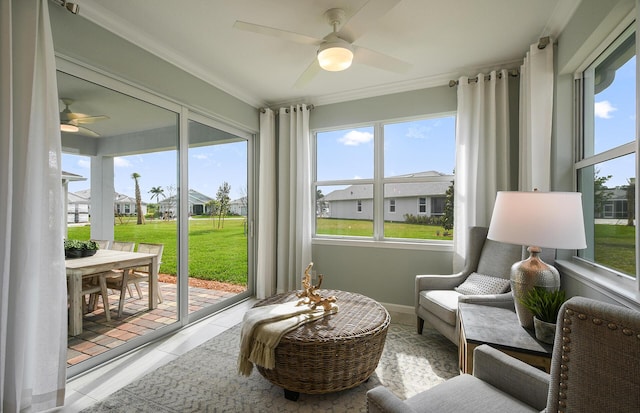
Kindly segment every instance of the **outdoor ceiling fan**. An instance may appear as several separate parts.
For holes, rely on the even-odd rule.
[[[358,64],[363,64],[389,71],[400,73],[406,73],[411,66],[411,64],[387,55],[355,45],[354,42],[363,35],[365,31],[397,4],[401,0],[370,0],[345,23],[346,15],[344,9],[334,8],[327,10],[323,15],[332,28],[332,32],[320,39],[298,33],[242,21],[236,21],[234,27],[239,29],[280,38],[298,43],[318,46],[316,57],[296,81],[295,86],[302,87],[311,81],[321,68],[328,71],[341,71],[349,68],[354,60]]]
[[[60,99],[66,107],[60,112],[60,130],[64,132],[79,133],[87,136],[98,137],[99,134],[81,125],[95,122],[102,120],[109,119],[109,117],[105,115],[87,115],[80,113],[72,112],[69,107],[75,101],[70,98],[60,98]]]

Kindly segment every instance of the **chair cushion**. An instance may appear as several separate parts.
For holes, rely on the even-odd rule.
[[[527,405],[507,394],[471,375],[462,374],[437,385],[406,400],[405,403],[417,411],[424,411],[428,405],[428,411],[439,412],[455,412],[459,413],[470,412],[476,413],[515,412],[539,412],[539,410]]]
[[[522,246],[518,245],[502,243],[493,240],[487,239],[483,245],[479,262],[475,271],[482,274],[509,279],[511,266],[515,263],[522,260]]]
[[[499,294],[508,291],[510,284],[510,280],[498,277],[480,274],[473,272],[467,278],[460,286],[454,288],[455,291],[465,295],[476,295]]]
[[[453,290],[426,290],[420,292],[419,304],[427,310],[450,325],[455,325],[457,320],[458,298],[461,294]]]

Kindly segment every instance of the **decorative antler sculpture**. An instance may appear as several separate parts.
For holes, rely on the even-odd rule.
[[[311,282],[311,269],[313,266],[313,261],[306,267],[302,281],[303,291],[296,294],[302,300],[299,300],[297,305],[308,305],[314,310],[318,305],[322,305],[325,311],[329,311],[331,308],[331,303],[336,302],[336,296],[322,297],[317,291],[321,286],[323,278],[323,274],[318,274],[318,284],[314,286]]]

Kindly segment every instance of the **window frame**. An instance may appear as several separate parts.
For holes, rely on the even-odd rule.
[[[394,248],[418,247],[423,246],[428,249],[448,251],[452,250],[453,240],[384,237],[384,196],[378,195],[384,193],[384,185],[394,183],[451,182],[450,176],[454,176],[453,180],[455,183],[455,171],[451,175],[426,177],[406,177],[402,178],[394,177],[384,178],[384,126],[390,124],[451,117],[455,119],[458,115],[454,110],[432,114],[400,118],[379,120],[368,122],[339,125],[311,130],[312,144],[312,164],[311,191],[314,195],[319,187],[335,185],[373,185],[373,236],[356,236],[317,234],[316,229],[316,216],[312,215],[312,243],[317,244],[331,244],[335,242],[351,242],[365,246],[372,246],[378,243]],[[374,179],[342,179],[318,181],[317,176],[317,145],[318,133],[346,130],[367,127],[372,127],[374,132]],[[315,208],[311,213],[315,215]]]
[[[575,106],[574,111],[574,140],[573,185],[575,191],[579,192],[580,171],[586,168],[629,155],[635,155],[635,172],[636,180],[640,176],[639,143],[640,127],[638,121],[640,110],[638,99],[640,92],[640,72],[638,27],[635,21],[627,22],[620,25],[613,37],[607,38],[594,52],[574,73],[574,84],[573,89]],[[589,155],[584,154],[592,151],[592,143],[586,143],[587,135],[596,133],[592,130],[593,115],[587,112],[586,108],[595,103],[594,95],[586,91],[591,84],[589,78],[585,74],[587,70],[603,58],[603,54],[612,47],[620,46],[630,36],[635,36],[636,40],[635,52],[636,60],[636,103],[635,140]],[[635,278],[599,263],[582,258],[574,254],[570,260],[558,260],[558,266],[564,270],[568,276],[581,280],[597,290],[606,294],[612,292],[618,297],[634,306],[640,301],[640,232],[637,227],[637,221],[640,210],[640,189],[636,184],[635,207],[636,224],[635,239],[635,251],[636,271]]]

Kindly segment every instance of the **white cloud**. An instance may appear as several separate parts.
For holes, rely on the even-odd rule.
[[[608,119],[612,118],[611,113],[617,110],[609,101],[605,100],[600,102],[595,102],[594,107],[594,113],[596,117],[604,119]]]
[[[119,157],[114,157],[114,166],[117,167],[130,167],[131,165],[131,163],[126,159]]]
[[[431,128],[425,127],[427,126],[418,127],[412,126],[414,127],[410,127],[406,134],[408,138],[422,139],[426,139]]]
[[[79,159],[77,163],[78,166],[84,168],[90,168],[91,163],[90,162],[88,159]]]
[[[343,144],[349,146],[355,146],[372,141],[374,137],[372,133],[368,132],[362,132],[353,130],[347,133],[337,141]]]
[[[208,158],[209,157],[205,154],[197,154],[193,155],[193,158],[201,160],[207,160]]]

